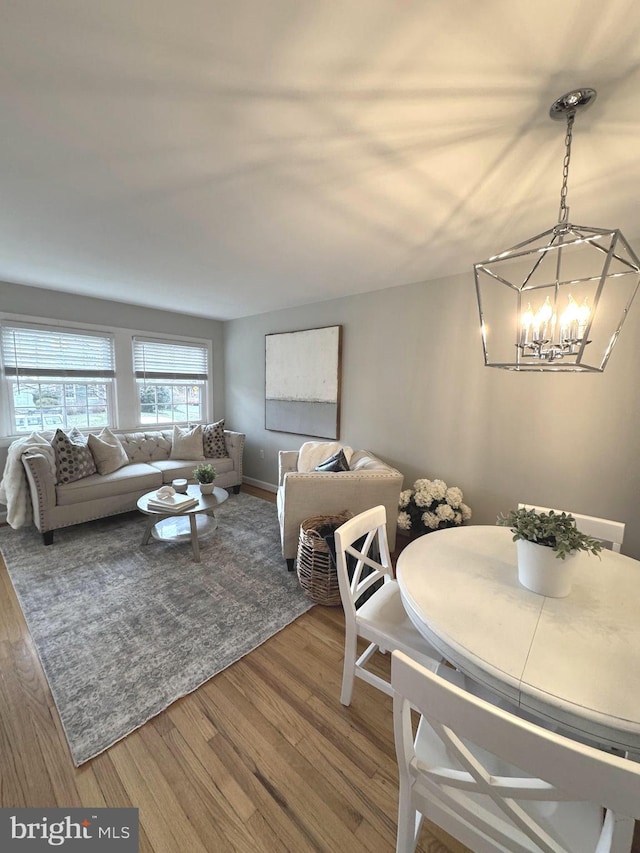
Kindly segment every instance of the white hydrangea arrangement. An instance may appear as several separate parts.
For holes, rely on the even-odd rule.
[[[463,491],[457,487],[448,487],[446,483],[439,479],[431,480],[423,478],[415,481],[412,488],[401,491],[399,502],[398,527],[402,531],[421,533],[457,526],[470,519],[472,515],[471,509],[463,502]]]

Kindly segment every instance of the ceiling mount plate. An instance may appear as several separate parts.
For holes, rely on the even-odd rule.
[[[595,89],[589,88],[580,88],[582,89],[573,90],[565,94],[556,100],[552,105],[550,109],[550,117],[555,120],[564,120],[569,116],[574,115],[579,110],[583,110],[592,104],[596,97],[597,93]]]

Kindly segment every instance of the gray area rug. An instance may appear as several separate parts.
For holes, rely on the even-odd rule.
[[[54,545],[45,547],[35,528],[16,530],[0,527],[0,546],[58,709],[76,766],[92,758],[252,650],[314,605],[300,589],[296,574],[288,571],[281,555],[275,505],[242,493],[233,495],[216,511],[218,529],[201,543],[201,564],[193,562],[190,543],[141,542],[146,518],[135,512],[56,531]]]

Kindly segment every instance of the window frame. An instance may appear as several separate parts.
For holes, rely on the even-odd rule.
[[[110,428],[119,431],[139,431],[145,429],[171,429],[174,423],[186,425],[186,421],[165,422],[153,425],[141,423],[139,407],[139,399],[133,361],[133,341],[135,337],[152,339],[162,343],[173,344],[200,345],[206,350],[208,378],[204,380],[201,419],[193,419],[193,422],[211,422],[213,418],[213,342],[211,338],[201,338],[173,335],[168,333],[68,321],[64,321],[19,314],[0,312],[0,327],[21,325],[26,328],[41,328],[62,332],[112,335],[116,375],[111,380],[111,421]],[[3,352],[0,345],[0,446],[8,446],[11,442],[28,434],[14,432],[13,397],[4,368]],[[100,427],[84,427],[80,431],[89,432]]]
[[[3,395],[7,413],[4,428],[12,435],[25,436],[34,431],[46,432],[55,427],[51,424],[44,424],[47,413],[41,403],[16,407],[15,391],[20,389],[20,384],[36,386],[40,389],[50,386],[59,386],[62,395],[56,408],[59,423],[54,425],[66,429],[72,429],[74,424],[70,422],[66,394],[66,386],[81,386],[102,385],[105,389],[106,423],[75,425],[80,429],[90,430],[114,425],[114,399],[113,386],[116,376],[114,336],[109,330],[91,330],[21,320],[16,321],[0,320],[0,362],[2,366]],[[86,420],[90,420],[90,407],[87,392],[83,408]],[[35,361],[39,351],[46,353],[41,366]],[[92,352],[89,338],[95,342],[94,354],[89,361],[88,353]],[[26,429],[19,429],[19,419],[26,418]],[[31,413],[33,424],[28,422]],[[21,409],[33,409],[30,413]]]
[[[162,428],[184,423],[205,423],[208,410],[208,386],[211,370],[210,354],[204,341],[169,340],[159,336],[135,335],[132,339],[132,356],[136,391],[137,413],[139,423],[146,427]],[[143,403],[140,391],[142,387],[149,386],[157,388],[167,386],[174,388],[183,387],[188,395],[188,387],[195,385],[200,388],[200,416],[196,418],[189,416],[187,401],[185,419],[166,421],[157,421],[158,407],[157,395],[155,400],[156,422],[143,422]],[[163,355],[161,350],[174,348],[173,359],[169,353]],[[194,357],[190,358],[185,356],[188,350],[193,350]],[[147,353],[149,358],[149,365],[144,361]],[[172,394],[171,409],[175,409]]]

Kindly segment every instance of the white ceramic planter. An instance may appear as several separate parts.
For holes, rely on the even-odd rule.
[[[200,483],[200,488],[201,494],[212,494],[214,489],[215,483]]]
[[[570,593],[572,585],[575,560],[575,554],[569,555],[563,560],[557,557],[555,551],[551,548],[524,540],[517,540],[518,577],[521,584],[528,589],[541,595],[560,598],[565,597]]]

